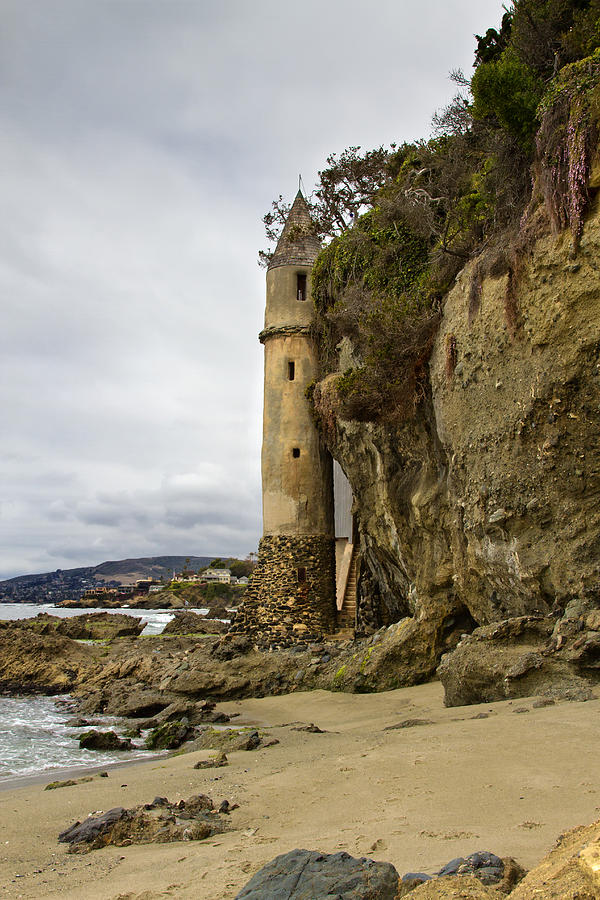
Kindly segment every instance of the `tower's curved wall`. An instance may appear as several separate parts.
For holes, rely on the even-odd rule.
[[[267,302],[263,340],[265,346],[262,469],[263,497],[263,534],[268,535],[333,535],[333,504],[332,461],[319,436],[306,395],[306,387],[316,379],[318,362],[314,343],[307,331],[313,315],[309,277],[307,283],[307,296],[303,301],[297,298],[297,275],[311,272],[307,267],[284,266],[270,271],[267,276]]]
[[[263,537],[260,543],[258,561],[243,602],[229,633],[244,633],[253,637],[259,646],[282,646],[302,640],[318,640],[324,634],[334,631],[336,622],[333,496],[333,469],[331,456],[323,445],[313,419],[305,388],[318,377],[317,353],[310,330],[314,314],[310,291],[310,272],[320,246],[312,226],[306,202],[299,192],[294,202],[268,271],[265,323],[260,339],[264,346],[264,394],[262,472],[263,500]]]

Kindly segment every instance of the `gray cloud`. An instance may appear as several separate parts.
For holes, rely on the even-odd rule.
[[[284,4],[270,0],[228,0],[216,5],[185,0],[87,3],[71,0],[4,0],[0,53],[0,189],[3,213],[0,223],[0,290],[3,312],[0,334],[0,396],[4,424],[0,453],[0,577],[152,553],[245,554],[256,547],[260,531],[260,455],[262,352],[256,339],[263,317],[264,275],[255,265],[257,249],[264,244],[260,219],[275,195],[293,196],[299,171],[310,186],[328,154],[355,143],[367,147],[424,136],[432,113],[453,95],[447,71],[472,64],[473,34],[499,22],[502,10],[497,0],[425,0],[417,5],[384,0],[371,10],[357,0]]]

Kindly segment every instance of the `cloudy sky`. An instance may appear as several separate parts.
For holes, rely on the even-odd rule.
[[[262,350],[257,340],[263,317],[264,273],[256,264],[257,250],[265,245],[261,217],[279,192],[292,200],[300,172],[309,191],[328,155],[355,144],[367,148],[427,136],[432,113],[451,99],[450,69],[471,70],[475,33],[499,23],[501,0],[303,0],[0,0],[0,288],[3,308],[0,341],[1,440],[0,445],[0,578],[127,557],[164,554],[245,555],[256,548],[260,533],[260,458]]]

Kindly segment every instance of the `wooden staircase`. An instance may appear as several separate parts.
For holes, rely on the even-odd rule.
[[[337,618],[338,631],[331,637],[341,640],[353,639],[355,633],[357,613],[357,587],[358,565],[358,555],[356,547],[352,546],[352,555],[349,567],[341,606],[338,605]]]

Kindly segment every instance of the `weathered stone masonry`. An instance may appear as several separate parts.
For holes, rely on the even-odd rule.
[[[333,587],[335,582],[334,559],[334,539],[329,536],[318,535],[308,536],[270,535],[262,538],[259,547],[259,561],[230,632],[247,634],[261,647],[288,645],[297,641],[318,640],[335,629],[335,602]]]

